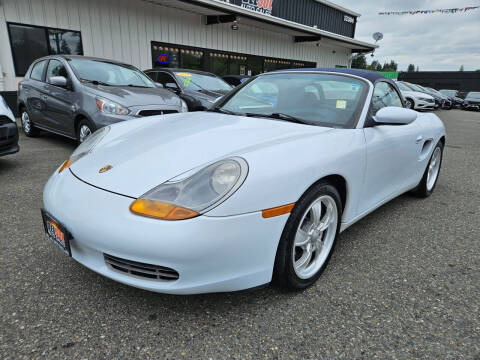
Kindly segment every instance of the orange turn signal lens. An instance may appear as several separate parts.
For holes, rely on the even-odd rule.
[[[290,213],[293,209],[295,205],[295,203],[290,203],[292,204],[289,204],[273,208],[262,210],[262,217],[265,218],[269,218],[278,216]]]
[[[67,159],[62,165],[59,170],[58,173],[60,173],[64,170],[70,167],[71,165],[72,164],[70,159]]]
[[[200,214],[192,210],[171,204],[145,199],[140,199],[135,200],[131,205],[130,210],[131,212],[142,216],[166,220],[181,220],[193,218],[199,216]]]

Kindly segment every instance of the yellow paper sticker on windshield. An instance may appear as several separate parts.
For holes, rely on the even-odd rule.
[[[336,104],[336,108],[341,109],[346,109],[347,102],[344,100],[337,100]]]
[[[186,77],[190,77],[193,75],[189,73],[176,73],[177,76]]]

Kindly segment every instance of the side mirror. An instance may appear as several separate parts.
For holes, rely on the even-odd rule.
[[[394,107],[391,106],[382,108],[378,111],[374,117],[375,123],[379,125],[405,125],[410,123],[416,120],[417,116],[417,112],[413,110],[408,109],[399,107]]]
[[[62,76],[53,76],[55,77],[50,77],[48,80],[49,84],[60,87],[65,88],[67,88],[67,84],[68,82],[66,78]]]
[[[179,89],[176,83],[166,83],[164,87],[169,90],[171,90],[175,92],[177,92]]]
[[[154,82],[154,85],[158,88],[164,88],[163,84],[162,83]]]

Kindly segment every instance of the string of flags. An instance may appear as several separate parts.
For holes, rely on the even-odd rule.
[[[465,12],[472,10],[479,9],[480,7],[480,6],[470,6],[472,7],[456,8],[443,9],[427,10],[423,10],[401,11],[379,12],[378,15],[407,15],[428,14],[435,14],[439,13],[444,14],[456,13]]]

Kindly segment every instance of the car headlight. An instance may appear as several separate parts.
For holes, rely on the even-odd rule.
[[[68,159],[63,163],[58,172],[59,173],[68,168],[75,162],[91,152],[100,141],[109,133],[110,127],[108,126],[100,129],[96,131],[85,139],[74,151]]]
[[[112,101],[102,98],[96,98],[96,103],[98,110],[102,112],[107,114],[120,115],[128,115],[130,111],[130,110],[123,106]]]
[[[180,99],[181,101],[181,110],[182,114],[183,112],[187,112],[189,111],[187,103],[182,99]]]
[[[192,174],[188,174],[182,179],[175,178],[164,183],[149,191],[133,202],[130,207],[131,212],[143,216],[166,220],[182,220],[196,217],[219,205],[231,196],[244,182],[248,173],[248,165],[243,158],[234,157],[216,162]]]
[[[417,98],[422,101],[430,102],[429,101],[431,100],[429,98],[421,97]]]

